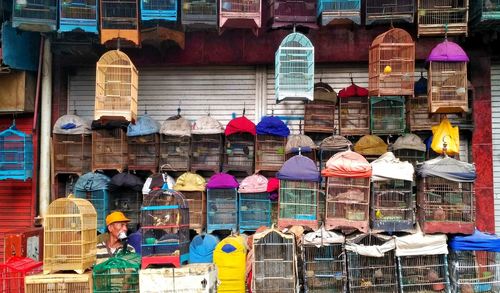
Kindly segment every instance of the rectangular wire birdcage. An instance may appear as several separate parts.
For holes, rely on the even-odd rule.
[[[238,199],[237,190],[233,188],[229,189],[207,189],[207,232],[210,233],[217,230],[224,230],[237,231],[238,219]]]
[[[351,97],[347,98],[339,98],[339,128],[340,134],[344,136],[357,135],[364,135],[370,133],[370,107],[368,97]]]
[[[333,293],[340,293],[347,292],[347,283],[346,260],[344,251],[344,247],[342,243],[337,243],[331,244],[329,243],[322,246],[319,246],[311,244],[302,244],[303,277],[304,281],[304,292]]]
[[[161,134],[160,138],[159,165],[162,170],[169,171],[177,171],[181,172],[190,170],[191,142],[191,138],[188,136],[178,136]]]
[[[291,225],[298,225],[307,226],[312,229],[317,229],[318,225],[318,206],[319,186],[319,182],[283,180],[280,180],[278,214],[278,228],[284,228]]]
[[[219,27],[222,28],[226,27],[237,28],[251,28],[255,30],[261,27],[262,21],[262,0],[250,0],[246,1],[240,0],[220,0],[219,5]]]
[[[328,230],[335,229],[349,229],[347,230],[357,229],[362,232],[367,232],[369,228],[369,214],[370,192],[370,178],[327,177],[326,188],[326,207],[325,226]]]
[[[398,284],[401,292],[443,292],[450,293],[450,287],[447,255],[443,254],[439,254],[435,255],[397,256],[398,274]]]
[[[109,196],[109,191],[106,189],[101,190],[89,191],[75,189],[74,192],[75,197],[79,198],[83,198],[89,201],[94,207],[97,214],[97,230],[101,233],[105,233],[107,228],[105,220],[106,216],[109,214],[110,208]]]
[[[19,131],[15,128],[15,123],[9,128],[1,132],[0,133],[0,180],[9,179],[25,180],[32,177],[33,171],[33,147],[32,136]]]
[[[173,22],[177,21],[177,9],[178,1],[174,0],[141,0],[141,21],[158,20],[169,21]]]
[[[55,31],[57,27],[57,0],[13,0],[12,21],[12,27],[23,30],[39,32],[48,32]]]
[[[335,103],[319,101],[314,101],[304,105],[304,132],[306,133],[311,132],[315,133],[319,132],[333,134],[337,126],[338,122],[336,118],[336,105]]]
[[[319,0],[318,3],[318,14],[320,17],[322,26],[325,26],[329,24],[340,24],[352,22],[361,25],[361,0]]]
[[[53,143],[54,165],[54,175],[61,174],[72,173],[80,175],[89,172],[91,168],[92,148],[91,135],[87,134],[79,134],[75,135],[63,134],[58,134],[54,133],[52,141]]]
[[[420,131],[430,131],[432,126],[439,124],[439,115],[433,115],[429,112],[429,108],[428,99],[427,95],[418,95],[414,97],[410,96],[406,97],[406,118],[408,127],[411,132]]]
[[[206,229],[207,211],[207,204],[206,193],[203,191],[182,191],[183,196],[184,195],[189,206],[190,228],[194,230],[199,234]]]
[[[413,185],[411,181],[393,179],[384,181],[374,181],[372,184],[372,191],[370,211],[371,224],[372,229],[387,232],[408,231],[414,228],[416,218],[415,213],[415,200],[412,189]]]
[[[449,35],[463,35],[467,36],[468,32],[468,20],[469,0],[418,0],[418,36],[442,36],[446,34]]]
[[[372,134],[381,135],[387,135],[400,134],[404,133],[406,129],[405,108],[405,97],[393,96],[395,97],[370,97],[370,128]]]
[[[215,0],[200,1],[196,0],[182,0],[181,13],[181,20],[183,25],[190,27],[190,26],[207,27],[215,27],[217,24],[217,1]]]
[[[89,271],[83,274],[61,274],[39,275],[33,275],[25,277],[26,293],[50,293],[54,292],[61,293],[85,293],[92,292],[93,286],[92,272]]]
[[[296,292],[297,276],[297,259],[295,243],[295,236],[292,234],[284,234],[274,229],[271,229],[264,232],[254,235],[253,241],[254,257],[252,272],[252,292],[291,292]]]
[[[135,253],[120,253],[93,267],[93,293],[111,293],[115,292],[126,293],[139,293],[139,273],[141,262],[141,257]]]
[[[457,62],[431,61],[429,66],[428,79],[428,93],[429,111],[432,113],[456,113],[467,112],[469,108],[468,106],[467,73],[467,62]]]
[[[283,137],[271,135],[259,135],[259,133],[256,137],[255,158],[255,170],[266,171],[279,171],[279,170],[285,161],[285,155],[286,137]]]
[[[457,251],[451,250],[448,257],[449,261],[449,265],[451,288],[452,292],[500,292],[500,255],[498,252],[486,251]]]
[[[97,9],[97,0],[76,0],[78,1],[59,0],[59,32],[65,32],[78,31],[78,30],[91,33],[98,34]]]
[[[4,263],[0,265],[0,293],[25,293],[25,277],[31,275],[38,274],[42,272],[42,263],[29,258],[23,257],[13,257],[8,260]]]
[[[259,193],[239,193],[238,208],[239,213],[238,220],[238,224],[240,233],[247,231],[255,231],[262,226],[271,227],[271,202],[269,198],[269,193],[265,192],[261,192]]]
[[[159,134],[149,134],[151,135],[133,136],[128,136],[128,170],[140,170],[151,171],[151,173],[156,173],[158,169],[159,163],[159,153],[160,149],[159,140]]]
[[[223,144],[223,138],[221,134],[192,134],[191,141],[191,171],[211,171],[215,173],[219,172],[221,167],[222,162]]]
[[[386,23],[393,22],[403,22],[413,23],[414,21],[415,4],[413,0],[370,0],[366,2],[366,25],[370,25],[376,22],[382,22]]]
[[[255,143],[255,136],[249,133],[239,133],[237,134],[233,134],[226,136],[224,147],[224,159],[222,167],[224,173],[225,172],[233,171],[240,172],[246,172],[247,176],[253,175],[254,171]]]
[[[119,128],[116,128],[111,130],[105,129],[92,130],[92,170],[95,171],[100,169],[105,170],[117,170],[120,172],[127,168],[128,162],[128,150],[127,137],[125,131]]]
[[[130,221],[127,226],[128,226],[128,231],[135,232],[138,228],[139,223],[140,225],[140,219],[141,207],[143,199],[141,192],[130,189],[126,189],[122,188],[121,190],[110,192],[110,210],[113,211],[114,210],[123,212]]]

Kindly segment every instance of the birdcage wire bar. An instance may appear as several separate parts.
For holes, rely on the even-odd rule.
[[[239,224],[238,224],[240,233],[247,231],[256,231],[260,226],[271,227],[271,202],[269,198],[269,193],[265,192],[261,192],[259,193],[239,193],[238,209],[239,213],[238,220]]]
[[[128,162],[128,150],[127,137],[125,131],[119,128],[109,130],[107,129],[97,129],[92,131],[92,171],[101,170],[117,170],[120,172],[127,168]]]
[[[386,23],[394,21],[413,23],[414,19],[415,5],[413,0],[370,0],[366,2],[366,25],[370,25],[376,22],[384,22]]]
[[[370,211],[370,216],[372,229],[387,232],[408,231],[413,230],[415,223],[415,198],[413,194],[412,182],[405,180],[397,180],[394,179],[385,181],[376,181],[372,183],[372,191]]]
[[[279,171],[279,170],[285,161],[285,155],[286,137],[283,137],[271,135],[259,135],[259,133],[256,137],[255,165],[255,170],[266,171]]]
[[[138,0],[100,0],[100,15],[101,35],[101,43],[104,43],[115,38],[123,38],[131,41],[138,45],[139,43],[139,13],[138,15],[139,5]]]
[[[347,98],[339,98],[339,115],[338,113],[339,120],[339,130],[340,134],[344,136],[357,135],[364,135],[370,133],[370,107],[368,97],[351,97]]]
[[[291,225],[299,225],[306,226],[314,230],[318,228],[318,206],[319,186],[318,182],[284,180],[280,180],[278,214],[278,227],[281,229]]]
[[[398,281],[401,293],[410,292],[442,292],[451,293],[450,286],[448,268],[448,262],[447,255],[441,254],[436,255],[401,256],[397,257],[398,273],[399,276]]]
[[[92,153],[92,148],[91,135],[87,134],[79,134],[75,135],[65,134],[55,134],[54,132],[53,137],[54,168],[54,174],[68,174],[68,173],[81,175],[90,171],[91,167]]]
[[[304,132],[306,133],[310,132],[315,133],[334,133],[334,131],[337,127],[336,108],[336,104],[329,102],[316,101],[305,104],[304,109]]]
[[[13,124],[9,129],[0,132],[0,180],[7,179],[25,180],[32,177],[33,171],[33,149],[32,136],[19,131],[18,131]]]
[[[112,293],[116,292],[125,293],[139,293],[139,271],[141,259],[139,255],[135,253],[120,253],[93,267],[93,293]]]
[[[447,34],[448,35],[463,35],[467,36],[468,32],[468,26],[467,24],[469,16],[469,0],[418,0],[418,36],[438,36]]]
[[[191,140],[189,136],[178,136],[161,134],[160,139],[160,145],[159,166],[166,171],[188,171],[190,168]]]
[[[217,230],[224,230],[237,231],[238,219],[238,199],[237,190],[233,188],[229,189],[207,189],[207,232],[210,233]]]
[[[431,61],[429,66],[428,83],[429,84],[428,88],[429,110],[432,113],[454,113],[467,112],[469,108],[468,106],[467,73],[467,62],[453,62]]]
[[[255,136],[249,133],[241,133],[239,134],[234,134],[226,136],[224,150],[224,159],[222,168],[223,172],[236,171],[246,172],[248,177],[254,173],[255,140]]]
[[[451,250],[449,255],[450,277],[452,292],[500,292],[500,255],[498,252],[482,251],[457,251]]]
[[[370,128],[372,134],[381,135],[401,134],[405,132],[406,128],[405,111],[405,102],[404,97],[370,97]]]
[[[326,244],[322,246],[318,246],[310,244],[302,244],[303,277],[304,279],[304,292],[329,293],[340,293],[347,292],[347,283],[346,260],[343,244]]]
[[[320,17],[322,26],[325,26],[329,24],[341,24],[346,22],[352,22],[359,25],[361,24],[361,18],[360,14],[361,6],[361,0],[320,0],[318,3],[318,14]]]
[[[97,0],[82,0],[72,1],[66,0],[59,0],[59,11],[60,15],[59,22],[59,31],[62,32],[78,31],[79,30],[98,34],[97,11]]]
[[[221,134],[192,134],[191,139],[191,171],[211,171],[215,173],[219,172],[221,167],[222,160],[223,146],[223,138]]]

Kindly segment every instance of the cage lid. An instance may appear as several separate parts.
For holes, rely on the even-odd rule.
[[[327,102],[335,104],[337,103],[337,94],[331,87],[331,86],[326,83],[323,82],[319,82],[314,84],[314,101],[318,101]]]
[[[283,137],[288,137],[290,133],[290,131],[288,127],[282,120],[277,117],[273,116],[264,116],[261,121],[257,124],[256,129],[257,134],[262,135],[273,135]]]
[[[314,245],[317,247],[325,246],[331,244],[343,244],[346,238],[342,234],[331,231],[326,230],[323,225],[321,228],[316,231],[305,234],[303,238],[303,244],[307,244]]]
[[[459,161],[453,158],[446,156],[439,156],[439,157],[423,162],[424,163],[417,168],[417,172],[421,177],[425,177],[434,176],[457,182],[474,182],[476,178],[476,174],[475,165],[465,162]]]
[[[149,194],[152,190],[165,189],[173,189],[175,184],[175,180],[172,177],[165,173],[155,173],[157,174],[153,174],[147,178],[142,188],[142,192],[144,196],[145,195]]]
[[[176,115],[169,118],[164,121],[161,126],[160,132],[161,134],[179,136],[190,136],[191,134],[191,126],[192,128],[190,121],[180,116]]]
[[[53,133],[58,134],[91,134],[90,121],[87,121],[76,115],[69,114],[59,117],[55,123],[53,129]]]
[[[147,135],[157,133],[159,132],[159,127],[157,122],[150,116],[146,114],[140,117],[139,117],[135,124],[131,123],[128,125],[127,130],[127,136],[134,136]]]
[[[320,173],[324,176],[329,177],[335,176],[336,177],[353,177],[357,178],[360,177],[364,178],[372,176],[372,167],[365,158],[361,155],[352,151],[348,150],[346,151],[337,153],[329,159],[326,163],[326,168]]]
[[[349,86],[339,91],[338,97],[341,98],[360,97],[367,97],[368,95],[368,90],[353,83]]]
[[[482,232],[476,229],[472,235],[462,236],[455,236],[450,238],[449,245],[451,250],[464,251],[481,251],[500,252],[500,237],[494,234],[490,234]]]
[[[427,90],[428,78],[427,80],[424,76],[420,77],[418,81],[415,82],[414,87],[414,93],[416,96],[421,95],[427,95]]]
[[[413,40],[411,36],[408,32],[403,29],[397,28],[393,28],[377,36],[373,41],[370,48],[383,44],[414,44]]]
[[[463,49],[457,44],[450,41],[446,40],[433,48],[430,54],[427,59],[427,61],[432,61],[453,62],[468,62],[469,58]]]
[[[179,191],[205,191],[206,187],[206,183],[205,179],[201,176],[195,173],[188,172],[184,172],[181,176],[178,177],[174,186],[174,190]]]
[[[410,133],[400,136],[392,146],[392,150],[397,150],[406,149],[420,151],[425,152],[426,150],[426,146],[418,135]]]
[[[243,179],[239,186],[238,192],[243,193],[258,193],[267,192],[268,180],[267,178],[259,174],[254,174]]]
[[[424,235],[423,232],[419,230],[417,233],[405,236],[395,237],[396,247],[396,256],[410,256],[431,255],[448,254],[447,237],[445,234],[438,234],[432,235],[428,234]]]
[[[191,242],[189,248],[189,263],[213,263],[213,253],[216,247],[220,240],[215,236],[210,234],[202,234],[194,237]]]
[[[384,257],[386,253],[395,249],[396,248],[395,241],[394,237],[384,235],[380,234],[368,234],[364,233],[362,234],[358,234],[347,238],[345,247],[347,251],[353,252],[363,256],[374,257]],[[383,244],[377,245],[365,245],[359,243],[364,237],[375,237],[384,242]]]
[[[309,158],[301,155],[296,155],[291,158],[285,162],[277,174],[277,178],[281,180],[309,181],[316,182],[320,182],[320,174],[318,170],[315,162]]]
[[[89,192],[101,190],[108,190],[108,185],[111,179],[105,175],[100,173],[88,172],[80,177],[76,182],[74,188],[75,191],[84,191]]]
[[[211,177],[206,185],[207,189],[229,189],[238,188],[239,184],[235,178],[235,177],[229,174],[225,173],[217,173]]]
[[[254,123],[244,116],[243,116],[232,119],[227,125],[225,131],[225,135],[228,136],[233,134],[244,133],[249,133],[253,135],[254,137],[256,134],[256,127]]]
[[[305,148],[316,149],[316,145],[312,139],[308,136],[303,134],[300,134],[296,135],[290,135],[288,138],[287,143],[285,147],[285,152],[288,154],[294,152],[294,149],[303,148]]]
[[[414,169],[413,165],[409,162],[405,161],[401,161],[397,158],[396,158],[392,152],[387,152],[371,163],[372,169],[372,181],[382,181],[394,179],[398,180],[413,181]]]
[[[352,142],[343,136],[337,135],[333,135],[323,139],[323,140],[320,144],[320,149],[327,150],[334,150],[343,151],[347,150],[351,145],[352,147]]]
[[[110,50],[102,55],[97,63],[99,65],[110,65],[115,64],[124,65],[128,65],[132,66],[135,71],[135,67],[130,58],[123,51],[119,50]]]
[[[366,135],[362,137],[361,137],[358,142],[354,145],[354,149],[356,152],[366,156],[367,155],[374,155],[379,156],[387,152],[387,145],[379,136],[373,135]]]
[[[213,118],[209,116],[204,116],[199,118],[198,118],[194,124],[193,125],[192,134],[219,134],[224,132],[224,128],[220,122]]]
[[[122,188],[131,189],[135,191],[141,191],[143,187],[144,183],[141,178],[133,174],[127,172],[123,172],[118,174],[117,174],[112,177],[109,183],[109,189],[110,191],[114,191],[118,190]]]

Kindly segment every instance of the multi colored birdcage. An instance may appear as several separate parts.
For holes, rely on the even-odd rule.
[[[110,209],[108,183],[110,182],[110,178],[103,174],[89,172],[80,177],[75,184],[73,191],[75,197],[87,199],[92,204],[96,211],[97,217],[97,230],[101,233],[106,232],[106,228],[105,219],[108,214]]]
[[[414,20],[415,4],[413,0],[371,0],[366,2],[366,24],[369,25],[375,23],[404,22],[413,23]]]
[[[162,171],[186,172],[190,170],[191,144],[191,123],[186,119],[178,115],[169,118],[163,122],[160,131],[160,157],[159,165]]]
[[[13,0],[12,19],[12,27],[21,29],[22,30],[40,32],[52,32],[56,30],[57,26],[57,0],[45,0],[41,1],[29,0]]]
[[[17,129],[14,122],[9,128],[1,132],[0,133],[0,180],[9,179],[26,180],[32,177],[33,171],[33,151],[32,136],[18,130]]]
[[[59,32],[64,32],[81,31],[91,33],[98,34],[98,23],[97,4],[97,0],[79,0],[75,1],[71,0],[59,0]]]
[[[354,23],[360,25],[361,23],[361,0],[320,0],[318,3],[318,15],[321,21],[321,25],[324,26],[331,24],[335,24]]]
[[[25,293],[25,277],[31,275],[38,274],[42,272],[42,262],[36,261],[30,258],[22,257],[12,257],[4,263],[0,265],[0,292],[5,293]]]
[[[207,232],[210,233],[216,230],[224,230],[237,231],[238,219],[238,198],[237,189],[239,185],[234,177],[225,173],[218,173],[211,177],[207,184]]]
[[[226,127],[225,131],[224,160],[222,166],[223,173],[231,171],[238,172],[244,172],[248,176],[254,173],[255,142],[256,128],[254,123],[244,116],[235,118],[230,121]]]
[[[243,179],[238,190],[239,194],[238,205],[238,224],[240,233],[247,231],[255,231],[262,226],[271,227],[271,202],[269,198],[269,194],[267,191],[268,180],[263,176],[259,174],[254,174]]]
[[[383,97],[370,97],[370,128],[372,134],[383,135],[391,135],[404,133],[406,129],[405,108],[405,98],[398,96],[390,97],[387,96]]]
[[[194,173],[186,172],[177,179],[173,189],[182,193],[188,203],[189,207],[190,229],[196,230],[199,234],[206,229],[207,211],[206,184],[205,179],[201,176]]]
[[[370,130],[370,106],[368,98],[368,90],[357,85],[352,82],[350,86],[339,91],[338,98],[339,96],[339,115],[338,113],[340,135],[346,136],[353,135],[362,135],[369,134]]]
[[[141,258],[138,254],[126,252],[128,253],[120,253],[97,265],[92,269],[93,277],[93,292],[96,293],[129,292],[139,292],[139,272],[141,264]]]
[[[418,0],[418,31],[417,36],[434,36],[457,35],[463,35],[467,36],[468,32],[469,8],[469,0]],[[483,2],[492,2],[488,0]]]

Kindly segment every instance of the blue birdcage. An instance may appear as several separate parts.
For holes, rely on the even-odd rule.
[[[278,103],[284,100],[301,100],[312,101],[314,94],[314,47],[308,38],[304,35],[300,33],[293,33],[285,37],[275,55],[275,89],[276,99]]]
[[[182,0],[181,17],[182,24],[189,27],[200,28],[206,28],[211,27],[215,28],[217,25],[217,4],[216,0]]]
[[[360,11],[361,7],[361,0],[319,0],[318,5],[318,15],[321,21],[321,25],[325,26],[329,24],[341,24],[351,22],[361,25]]]
[[[110,181],[110,178],[104,174],[89,172],[80,177],[75,184],[73,194],[78,198],[83,198],[89,200],[95,208],[97,215],[97,230],[101,233],[106,232],[106,226],[105,219],[109,212],[110,207],[108,185]]]
[[[255,174],[245,178],[241,183],[239,187],[238,214],[239,212],[238,223],[240,233],[247,231],[255,231],[262,226],[271,227],[271,203],[267,189],[268,180],[263,175]]]
[[[97,10],[97,0],[59,0],[59,32],[67,32],[76,31],[87,32],[96,34],[98,33]]]
[[[177,21],[177,12],[178,0],[140,0],[141,10],[141,21],[157,20],[161,20],[175,22]]]
[[[9,128],[1,132],[0,133],[0,180],[9,179],[25,180],[32,177],[33,167],[33,153],[32,136],[19,131],[16,127],[14,122]]]
[[[47,32],[55,31],[57,26],[57,0],[13,0],[12,25],[13,27],[28,31]]]
[[[218,173],[211,177],[207,184],[207,232],[210,233],[217,230],[226,230],[235,231],[237,230],[238,202],[238,198],[237,189],[239,185],[235,178],[231,175],[224,173]]]

